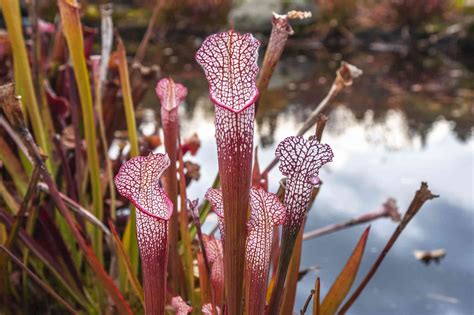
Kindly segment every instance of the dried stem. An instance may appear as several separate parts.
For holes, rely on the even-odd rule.
[[[344,229],[358,225],[376,220],[380,218],[389,218],[395,222],[400,222],[400,215],[394,199],[390,198],[382,205],[380,209],[373,211],[367,213],[349,220],[345,222],[330,225],[308,232],[304,233],[303,240],[307,240],[312,239],[328,234]]]
[[[78,203],[64,194],[59,192],[60,197],[69,208],[88,221],[103,231],[104,235],[108,237],[110,236],[110,232],[108,228],[99,220],[88,210],[83,207]],[[46,193],[51,193],[47,184],[43,182],[38,182],[38,188],[42,191]]]
[[[352,85],[354,79],[358,77],[362,74],[362,71],[354,66],[345,62],[342,62],[341,67],[337,70],[335,79],[327,95],[326,96],[311,113],[300,128],[298,130],[297,135],[301,136],[313,126],[316,122],[321,111],[326,108],[329,103],[346,87]],[[278,159],[274,158],[265,169],[263,173],[268,173],[278,164]]]
[[[161,8],[164,3],[165,0],[156,0],[156,3],[151,17],[144,36],[138,48],[134,59],[134,63],[140,63],[142,62],[144,57],[151,37],[154,31],[157,18]]]
[[[25,99],[25,113],[31,121],[35,138],[47,155],[50,155],[51,144],[44,127],[33,83],[32,77],[26,45],[22,29],[22,24],[20,8],[20,1],[16,0],[1,1],[0,5],[7,28],[13,53],[13,67],[16,84],[17,94]],[[50,160],[46,162],[49,171],[53,170]]]
[[[433,195],[429,189],[427,183],[422,182],[420,189],[416,193],[403,218],[381,252],[378,257],[358,287],[347,301],[341,308],[337,314],[345,314],[354,303],[360,295],[368,283],[373,277],[388,253],[404,229],[411,220],[418,212],[426,201],[439,197],[438,195]]]
[[[294,32],[289,23],[287,15],[279,15],[273,12],[272,23],[272,29],[268,45],[265,54],[260,74],[257,81],[257,86],[261,94],[265,93],[276,66],[280,58],[289,35],[292,35]]]
[[[306,300],[302,310],[300,312],[301,315],[304,315],[306,312],[310,302],[313,297],[313,296],[315,293],[316,292],[315,289],[312,289]]]

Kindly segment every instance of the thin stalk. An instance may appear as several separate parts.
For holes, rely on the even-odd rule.
[[[59,135],[55,135],[53,139],[53,143],[55,147],[57,155],[58,155],[60,160],[64,175],[67,188],[67,194],[71,196],[73,200],[78,200],[78,195],[77,190],[70,166],[69,165],[64,148]]]
[[[294,306],[295,299],[298,280],[298,274],[300,269],[300,265],[302,249],[302,236],[304,228],[301,228],[298,234],[295,244],[290,263],[289,262],[288,272],[286,278],[284,291],[280,315],[291,314],[293,310]]]
[[[112,235],[113,241],[114,239],[114,244],[119,254],[119,258],[126,267],[127,273],[128,278],[136,294],[143,306],[145,305],[143,289],[140,283],[134,273],[129,259],[124,249],[123,244],[116,230],[112,220],[109,220],[109,225],[111,229]]]
[[[382,205],[380,209],[373,211],[367,213],[349,220],[345,222],[333,224],[308,232],[303,234],[303,240],[307,240],[312,239],[338,231],[344,229],[376,220],[380,218],[391,218],[392,221],[396,222],[400,222],[400,215],[396,206],[394,199],[390,198]]]
[[[310,303],[315,293],[315,291],[316,290],[312,289],[309,294],[301,311],[300,312],[301,315],[303,315],[305,314]]]
[[[144,36],[138,48],[134,59],[134,63],[140,63],[143,61],[149,42],[154,31],[156,22],[161,8],[164,3],[165,0],[156,0],[155,6]]]
[[[187,290],[187,295],[191,302],[191,305],[196,305],[197,300],[194,293],[194,268],[189,227],[188,213],[189,213],[186,203],[187,199],[186,188],[186,181],[184,173],[184,166],[182,150],[178,150],[178,154],[179,166],[178,170],[179,174],[179,183],[180,205],[179,221],[180,225],[180,231],[183,248],[184,263],[185,273],[187,284],[186,286]]]
[[[83,187],[84,178],[87,177],[84,158],[82,152],[82,138],[80,130],[80,103],[76,81],[74,77],[73,69],[68,65],[65,71],[66,80],[69,86],[68,94],[71,107],[71,121],[74,132],[74,162],[75,184],[77,195],[77,199],[82,205],[86,205],[85,194]]]
[[[426,201],[439,197],[438,195],[433,195],[429,189],[427,183],[423,182],[422,181],[420,189],[416,193],[401,221],[397,227],[374,263],[357,288],[347,301],[338,312],[339,315],[345,314],[355,302],[377,271],[386,256],[395,243],[398,238],[408,224],[419,211]]]
[[[92,189],[92,194],[94,214],[99,220],[103,220],[103,197],[101,192],[100,175],[100,171],[97,151],[96,132],[92,96],[88,71],[84,54],[84,46],[83,35],[79,13],[79,8],[76,1],[58,0],[59,9],[63,25],[63,29],[73,67],[80,98],[82,111],[87,152],[88,164]],[[103,262],[103,253],[102,232],[98,229],[94,229],[93,246],[98,258],[100,262]]]
[[[345,62],[342,62],[341,67],[337,70],[335,79],[328,93],[325,97],[310,114],[301,127],[298,129],[297,136],[302,136],[317,122],[319,115],[331,102],[344,88],[353,84],[353,80],[361,75],[362,71],[354,66]],[[265,169],[262,174],[269,173],[277,164],[279,159],[274,158]]]

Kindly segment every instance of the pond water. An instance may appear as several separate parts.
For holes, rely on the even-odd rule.
[[[474,76],[467,66],[443,55],[405,56],[389,53],[355,52],[331,53],[324,50],[303,49],[293,41],[277,68],[268,92],[262,97],[257,117],[255,144],[259,144],[260,162],[263,168],[273,159],[276,145],[287,136],[293,135],[307,116],[328,90],[340,61],[345,60],[361,68],[365,73],[352,87],[345,90],[325,112],[329,119],[322,142],[330,144],[334,152],[334,161],[322,169],[320,176],[324,183],[307,220],[306,231],[343,221],[377,208],[390,196],[396,199],[401,212],[405,211],[421,181],[427,181],[432,192],[441,196],[426,204],[401,236],[375,276],[349,314],[474,314],[474,227],[473,182],[474,139],[473,134]],[[218,168],[214,131],[214,112],[207,93],[207,84],[201,70],[192,59],[202,39],[185,38],[178,47],[175,40],[152,49],[148,60],[160,64],[163,73],[186,85],[189,91],[186,103],[181,109],[181,131],[184,138],[198,132],[202,145],[198,154],[190,159],[201,165],[201,179],[190,186],[188,196],[202,199],[205,191],[211,185]],[[318,267],[299,282],[295,312],[299,312],[314,283],[316,276],[320,276],[323,297],[342,268],[365,227],[359,226],[347,230],[304,242],[301,268]],[[357,283],[368,270],[397,225],[387,219],[382,219],[373,223]],[[414,258],[413,251],[444,248],[448,255],[438,264],[425,265]],[[145,99],[143,106],[159,112],[159,104],[151,89]],[[270,191],[276,191],[281,175],[276,167],[270,174]],[[209,216],[207,228],[213,227],[216,218]]]

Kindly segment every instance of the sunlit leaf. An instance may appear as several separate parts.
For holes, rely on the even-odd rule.
[[[335,314],[339,306],[343,301],[350,289],[356,277],[361,262],[368,237],[370,229],[370,225],[364,232],[354,250],[343,269],[327,293],[320,307],[320,315],[328,315]]]

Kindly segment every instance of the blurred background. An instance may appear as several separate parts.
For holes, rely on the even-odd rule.
[[[306,231],[343,221],[379,207],[389,197],[396,198],[401,212],[405,211],[421,181],[427,181],[432,191],[442,197],[427,204],[398,241],[374,279],[352,309],[351,314],[474,314],[474,217],[473,185],[474,171],[474,1],[450,0],[283,1],[279,0],[229,1],[225,0],[163,0],[142,65],[157,70],[160,76],[169,76],[188,87],[189,92],[185,105],[181,107],[181,131],[184,138],[198,133],[202,148],[192,160],[201,168],[189,190],[190,198],[203,198],[204,192],[211,185],[218,168],[214,136],[214,109],[208,98],[207,83],[201,70],[194,60],[194,54],[206,35],[232,27],[239,32],[252,32],[262,43],[260,54],[262,58],[271,28],[272,12],[283,14],[291,10],[312,11],[311,19],[290,22],[296,32],[290,38],[266,94],[262,95],[257,118],[256,142],[260,150],[260,162],[263,167],[274,157],[274,150],[279,141],[294,133],[327,92],[342,60],[352,63],[365,72],[351,88],[345,89],[325,112],[329,119],[322,141],[330,144],[335,154],[334,162],[322,170],[321,177],[324,184],[307,220]],[[314,284],[315,276],[320,276],[323,296],[340,271],[363,230],[362,226],[304,242],[301,268],[311,268],[299,284],[295,311],[299,311]],[[113,21],[123,38],[130,56],[134,56],[154,11],[156,1],[114,1]],[[388,220],[380,220],[373,224],[360,274],[365,273],[396,226]],[[154,133],[159,126],[159,103],[151,87],[137,105],[141,133],[145,135]],[[100,19],[99,3],[81,0],[84,24],[99,29]],[[425,264],[414,257],[414,250],[446,250],[446,257],[438,263]],[[41,17],[51,23],[56,19],[57,10],[55,1],[40,1]],[[271,191],[276,191],[281,174],[276,168],[270,175]],[[117,111],[116,125],[125,129],[122,111]],[[211,216],[205,227],[210,230],[217,220]],[[91,29],[91,36],[96,36],[98,46],[100,34]]]

